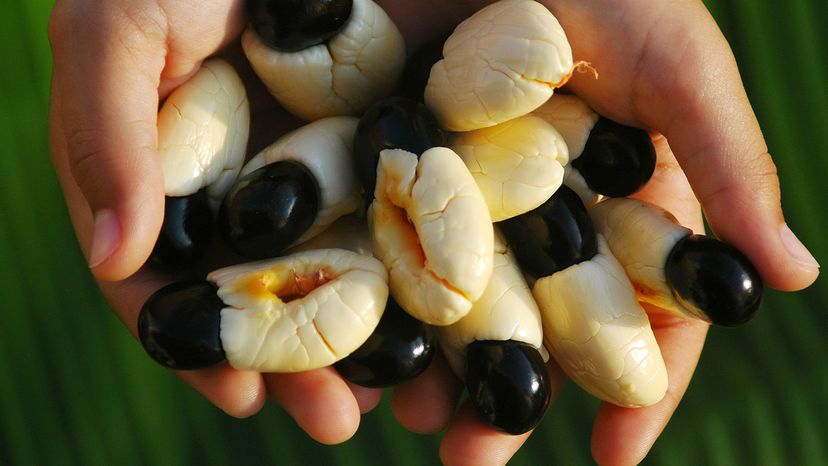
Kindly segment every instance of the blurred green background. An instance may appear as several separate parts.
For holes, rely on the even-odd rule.
[[[0,313],[0,465],[233,464],[324,465],[438,465],[438,437],[415,436],[396,426],[385,399],[379,409],[365,416],[359,434],[342,446],[324,447],[308,439],[285,413],[272,404],[252,419],[236,420],[226,416],[165,371],[150,361],[104,304],[79,252],[47,154],[46,119],[51,64],[45,28],[51,0],[6,1],[0,6],[0,148],[0,294],[3,304]],[[768,292],[762,312],[750,324],[738,329],[712,329],[697,372],[686,397],[644,464],[695,465],[828,465],[828,283],[824,277],[808,290],[794,294]],[[828,1],[798,0],[782,3],[765,0],[707,1],[735,51],[748,91],[778,165],[788,222],[823,264],[828,263],[828,207],[828,42]],[[590,464],[589,439],[596,402],[569,384],[536,432],[510,465]]]

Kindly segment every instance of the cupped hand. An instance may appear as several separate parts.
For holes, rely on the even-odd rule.
[[[769,285],[782,290],[801,289],[815,280],[819,267],[786,226],[781,212],[778,179],[728,46],[701,1],[560,0],[542,2],[558,17],[569,36],[576,60],[589,60],[600,73],[600,79],[576,75],[568,87],[609,118],[652,130],[658,150],[657,175],[638,196],[664,206],[695,231],[702,229],[698,198],[715,233],[747,254]],[[58,0],[49,26],[55,61],[49,126],[52,154],[79,241],[108,302],[134,335],[140,305],[171,278],[143,267],[159,231],[163,213],[163,183],[156,153],[156,117],[159,101],[196,71],[202,61],[236,40],[244,25],[242,0],[201,2],[156,0],[93,2],[89,0]],[[258,411],[270,393],[312,437],[324,443],[342,442],[355,432],[361,414],[377,404],[380,392],[348,385],[330,368],[299,374],[262,374],[238,371],[225,365],[180,376],[230,415],[247,416]],[[644,457],[670,417],[689,382],[704,341],[707,325],[673,317],[650,307],[651,320],[671,378],[667,397],[655,406],[634,410],[603,405],[596,418],[592,452],[601,464],[632,464]],[[467,406],[455,414],[454,407],[461,387],[440,360],[422,376],[396,389],[392,404],[400,423],[416,432],[436,432],[448,425],[440,454],[447,464],[503,465],[528,437],[502,435],[482,425]],[[488,2],[471,0],[462,2],[422,1],[380,1],[413,48],[446,30]],[[292,128],[298,124],[279,112],[272,100],[252,98],[251,147],[256,146],[257,129]],[[564,382],[558,368],[550,367],[557,386]],[[249,89],[261,89],[261,84],[249,76]]]
[[[623,123],[647,129],[652,134],[658,157],[654,178],[635,197],[655,203],[672,212],[681,223],[699,233],[703,233],[702,210],[715,235],[746,253],[770,287],[792,292],[809,286],[819,274],[819,266],[785,223],[781,207],[779,180],[756,118],[749,103],[732,52],[702,1],[632,0],[540,0],[560,20],[572,46],[574,59],[589,61],[601,75],[596,81],[591,74],[575,75],[567,87],[603,115]],[[708,328],[705,323],[679,317],[645,304],[668,371],[669,387],[663,400],[651,407],[632,409],[602,404],[593,426],[592,451],[598,464],[627,465],[640,463],[659,436],[682,398],[697,364]],[[442,444],[441,456],[446,465],[504,465],[528,437],[504,435],[487,428],[466,405],[452,419],[453,399],[435,387],[447,386],[459,393],[459,386],[447,369],[435,367],[421,377],[425,391],[411,384],[397,389],[392,405],[400,422],[415,431],[433,432],[450,423]],[[463,17],[491,2],[487,1],[456,2]],[[550,372],[557,388],[565,381],[559,368],[551,364]],[[434,410],[416,409],[425,404]]]

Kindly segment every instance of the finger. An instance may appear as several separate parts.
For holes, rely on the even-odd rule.
[[[664,360],[668,375],[668,387],[664,398],[654,405],[640,408],[625,408],[603,402],[598,411],[593,429],[591,446],[593,456],[597,463],[603,465],[635,465],[643,460],[663,430],[684,394],[694,373],[709,326],[704,322],[671,315],[645,304],[646,309],[650,315],[652,326]]]
[[[445,466],[504,466],[514,454],[523,444],[532,432],[528,432],[520,435],[512,435],[494,430],[482,421],[469,401],[461,407],[442,440],[440,448],[440,457]]]
[[[656,151],[656,168],[651,178],[645,186],[631,197],[643,200],[659,206],[674,215],[681,225],[691,229],[696,233],[704,234],[704,228],[701,207],[683,171],[679,165],[666,139],[661,134],[650,134]]]
[[[504,466],[523,444],[532,432],[528,432],[520,435],[512,435],[494,430],[483,421],[475,411],[471,404],[468,400],[461,408],[450,425],[441,443],[440,456],[446,466]],[[555,400],[565,380],[563,372],[551,359],[547,366],[549,371],[551,392],[551,403]]]
[[[749,257],[769,285],[782,290],[798,290],[811,284],[818,275],[818,264],[786,225],[781,208],[779,182],[774,165],[747,97],[733,56],[725,39],[701,2],[689,2],[684,6],[703,20],[658,26],[652,36],[669,35],[674,43],[669,47],[645,46],[638,66],[641,71],[634,93],[637,102],[648,102],[638,106],[643,122],[666,136],[704,209],[709,224],[717,236],[735,246]]]
[[[383,392],[383,389],[365,387],[346,381],[346,382],[352,393],[359,407],[360,414],[364,414],[369,412],[377,406],[381,400]]]
[[[442,357],[438,355],[424,372],[414,379],[405,382],[394,388],[391,400],[392,411],[399,423],[410,431],[421,434],[433,434],[441,431],[448,425],[454,413],[462,387],[461,382],[455,377]]]
[[[284,408],[304,431],[315,440],[324,444],[336,444],[344,442],[353,436],[357,429],[360,421],[360,408],[349,387],[331,366],[305,372],[280,374],[274,373],[264,375],[268,391],[278,404]]]
[[[160,168],[155,152],[159,77],[163,68],[165,49],[163,27],[140,30],[138,24],[161,25],[160,20],[149,10],[144,18],[131,18],[113,8],[101,8],[98,12],[73,4],[79,11],[56,12],[50,25],[50,37],[54,54],[53,97],[59,104],[53,106],[52,125],[60,125],[60,147],[53,148],[56,161],[59,170],[68,170],[86,200],[92,215],[92,229],[86,237],[80,237],[90,266],[98,278],[108,280],[121,279],[135,272],[146,260],[156,239],[162,221],[164,192]],[[82,24],[77,15],[86,15]]]

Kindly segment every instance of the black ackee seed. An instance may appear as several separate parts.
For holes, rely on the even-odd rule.
[[[247,0],[247,11],[252,26],[262,40],[274,49],[284,52],[295,52],[324,42],[338,33],[346,24],[351,14],[353,0]]]
[[[320,194],[317,182],[310,170],[300,163],[292,161],[279,161],[264,166],[239,179],[226,196],[221,206],[219,214],[219,224],[225,241],[240,255],[253,259],[262,259],[276,256],[293,243],[312,226],[320,207]]]
[[[213,214],[208,202],[207,191],[203,189],[189,196],[176,197],[166,196],[165,201],[165,208],[164,219],[160,233],[150,257],[152,264],[158,267],[171,270],[185,268],[195,263],[205,254],[211,238]]]
[[[575,264],[591,259],[597,252],[597,239],[594,227],[580,198],[569,187],[561,186],[550,199],[536,209],[512,218],[497,223],[511,248],[521,269],[537,278],[548,276]]]
[[[397,95],[399,95],[420,102],[424,102],[424,92],[428,82],[433,65],[443,58],[443,47],[446,41],[451,36],[451,31],[446,33],[433,39],[422,46],[408,58],[398,86]]]
[[[601,116],[592,129],[581,155],[572,162],[572,166],[577,169],[591,189],[596,192],[611,197],[624,197],[637,192],[651,177],[655,169],[656,157],[655,149],[649,136],[644,130],[623,125]]]
[[[549,406],[551,395],[551,387],[547,370],[540,354],[535,348],[528,344],[511,340],[505,341],[475,341],[467,347],[464,372],[470,398],[479,415],[494,428],[516,435],[529,431],[539,423]]]
[[[413,378],[423,372],[431,362],[436,348],[434,331],[432,327],[412,317],[399,306],[393,299],[389,298],[385,311],[377,327],[369,338],[355,351],[345,358],[336,363],[335,367],[344,378],[356,384],[369,387],[389,387]]]
[[[138,323],[138,331],[141,343],[148,354],[159,363],[167,367],[178,370],[188,370],[205,368],[224,361],[225,357],[220,338],[220,311],[225,306],[216,293],[218,288],[206,281],[188,281],[175,283],[160,289],[147,300],[140,313]]]
[[[665,266],[666,279],[679,303],[690,310],[708,317],[712,323],[724,326],[736,326],[744,323],[751,319],[760,306],[763,292],[763,284],[757,270],[743,254],[734,247],[714,238],[701,235],[689,235],[678,242],[668,256]]]
[[[385,149],[393,148],[406,150],[419,156],[428,149],[445,145],[446,136],[433,115],[423,103],[402,97],[389,97],[374,104],[364,113],[358,124],[354,140],[354,158],[357,177],[362,185],[367,197],[372,199],[376,182],[376,175],[380,152]]]

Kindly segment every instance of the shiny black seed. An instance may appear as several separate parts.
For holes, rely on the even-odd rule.
[[[239,179],[226,196],[221,206],[219,214],[219,224],[225,241],[240,255],[253,259],[260,259],[276,256],[288,247],[312,226],[319,210],[320,200],[319,188],[314,176],[304,165],[291,161],[279,161],[260,168]]]
[[[370,337],[355,351],[345,358],[336,363],[335,367],[344,378],[356,384],[369,387],[384,387],[393,386],[415,377],[424,371],[431,361],[436,348],[434,331],[432,327],[412,317],[399,306],[393,299],[389,298],[385,311],[377,327]]]
[[[561,186],[550,199],[536,209],[512,218],[497,223],[511,248],[521,269],[537,278],[548,276],[575,264],[591,259],[597,252],[596,234],[593,225],[581,200],[569,187]]]
[[[205,189],[191,195],[179,197],[166,196],[164,219],[160,233],[150,257],[152,264],[160,268],[171,270],[186,268],[194,263],[204,256],[211,238],[213,213],[209,205]]]
[[[217,288],[211,283],[204,281],[176,282],[159,290],[146,301],[139,315],[138,328],[140,340],[147,353],[159,363],[167,367],[178,370],[202,369],[226,360],[220,338],[220,312],[224,305],[217,295]]]
[[[399,82],[397,94],[401,96],[421,102],[424,102],[424,92],[427,85],[431,69],[435,63],[443,58],[442,52],[444,44],[452,32],[450,31],[428,42],[422,46],[408,58],[405,69]]]
[[[364,113],[358,124],[354,140],[354,157],[357,176],[367,196],[372,199],[376,181],[376,174],[379,155],[382,150],[391,148],[402,149],[420,156],[427,149],[434,147],[445,146],[446,136],[433,115],[424,104],[404,97],[389,97],[374,104]]]
[[[678,242],[668,256],[665,266],[666,279],[678,301],[686,308],[709,318],[712,323],[724,326],[734,326],[742,324],[751,319],[760,306],[763,292],[763,284],[757,270],[742,253],[732,246],[714,238],[701,235],[689,235]]]
[[[633,194],[646,184],[654,172],[656,160],[656,153],[649,135],[643,130],[623,125],[601,116],[591,131],[582,153],[578,158],[572,161],[572,166],[578,170],[592,191],[611,197],[623,197]]]
[[[277,50],[284,52],[295,52],[324,42],[338,33],[346,24],[351,14],[353,0],[247,0],[247,10],[251,25],[265,43]]]
[[[479,415],[494,428],[516,435],[529,431],[539,423],[549,406],[551,395],[551,387],[547,369],[538,351],[532,346],[522,342],[512,341],[495,341],[488,340],[472,342],[466,350],[465,375],[469,396]]]

